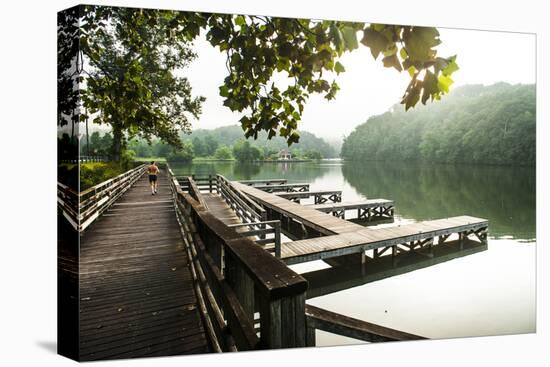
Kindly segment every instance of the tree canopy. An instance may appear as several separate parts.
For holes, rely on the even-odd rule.
[[[262,158],[262,153],[260,149],[256,147],[251,145],[249,141],[242,139],[233,146],[233,155],[238,161],[243,162],[249,162],[257,160]]]
[[[243,135],[242,129],[237,125],[219,127],[214,129],[194,129],[190,135],[181,134],[181,138],[185,141],[192,140],[194,147],[196,138],[200,139],[201,152],[199,154],[195,147],[195,152],[197,156],[209,155],[204,148],[204,142],[213,140],[222,145],[232,146],[242,139]],[[298,149],[305,151],[309,151],[316,150],[320,152],[323,158],[334,158],[339,155],[334,148],[322,138],[306,131],[300,131],[300,141],[292,145],[291,151]],[[258,140],[248,139],[251,144],[263,150],[277,152],[283,149],[288,149],[286,141],[283,137],[276,136],[267,141],[267,133],[263,131],[258,134]]]
[[[342,157],[348,160],[362,161],[369,160],[420,160],[436,162],[478,163],[499,164],[534,165],[536,157],[536,102],[534,85],[510,85],[503,82],[491,86],[473,85],[456,88],[444,101],[405,113],[398,105],[382,115],[372,117],[358,127],[345,139],[341,153]]]
[[[177,131],[190,129],[189,115],[198,117],[203,98],[193,96],[187,79],[176,75],[175,71],[184,68],[195,56],[191,48],[192,42],[205,29],[207,41],[226,55],[227,76],[218,90],[229,110],[243,112],[240,122],[246,137],[257,137],[260,131],[266,131],[269,139],[278,134],[291,144],[299,141],[298,124],[309,96],[314,93],[322,94],[328,100],[335,98],[339,87],[332,73],[346,72],[339,58],[363,45],[369,48],[374,58],[381,59],[383,66],[408,71],[411,79],[401,101],[407,109],[421,102],[437,99],[448,92],[452,73],[458,68],[454,57],[439,57],[435,48],[440,42],[438,29],[430,27],[354,23],[350,22],[204,13],[83,5],[65,13],[59,22],[60,47],[58,53],[60,61],[59,80],[60,99],[64,100],[59,112],[69,114],[76,109],[79,98],[73,98],[74,90],[78,91],[87,114],[81,111],[81,120],[91,116],[96,123],[108,123],[113,127],[115,156],[119,151],[125,135],[139,135],[147,139],[154,135],[178,147]],[[285,72],[291,84],[283,86],[275,83],[273,76]],[[68,122],[60,118],[60,124]]]

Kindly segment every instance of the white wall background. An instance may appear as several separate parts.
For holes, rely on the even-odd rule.
[[[56,255],[55,194],[56,168],[55,147],[56,125],[56,11],[75,5],[75,1],[56,0],[40,2],[20,1],[4,2],[0,14],[1,40],[0,73],[1,115],[0,153],[3,160],[0,188],[0,271],[0,359],[3,365],[73,365],[70,361],[54,354],[56,335]],[[206,366],[224,364],[246,366],[351,365],[474,366],[483,365],[492,366],[543,365],[549,360],[544,341],[549,335],[547,314],[543,314],[542,304],[548,304],[548,291],[544,292],[544,267],[550,265],[544,247],[550,237],[544,224],[549,219],[544,210],[550,207],[547,170],[548,164],[548,70],[542,66],[549,63],[549,33],[544,2],[532,0],[510,2],[488,1],[446,2],[435,0],[413,2],[400,0],[368,2],[348,0],[311,2],[291,0],[265,1],[242,0],[224,1],[207,0],[197,1],[146,1],[128,0],[124,1],[93,1],[97,3],[191,10],[353,20],[385,23],[427,25],[441,27],[530,32],[537,32],[538,150],[538,244],[538,334],[527,335],[386,344],[277,352],[247,353],[219,356],[211,355],[143,360],[132,360],[132,365],[179,366],[197,364]],[[500,48],[488,46],[495,63],[503,56]],[[119,366],[128,365],[128,360],[93,364]]]

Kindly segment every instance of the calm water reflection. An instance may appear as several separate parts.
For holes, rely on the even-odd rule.
[[[394,225],[423,220],[466,214],[490,219],[488,250],[465,253],[444,254],[450,261],[440,261],[429,264],[419,259],[416,267],[414,260],[408,258],[401,269],[382,268],[382,274],[373,265],[369,272],[355,275],[356,269],[330,269],[332,276],[343,280],[327,292],[318,290],[325,276],[318,270],[329,268],[323,261],[292,266],[295,270],[311,278],[316,288],[315,298],[308,299],[309,303],[351,316],[433,338],[535,332],[535,169],[531,168],[455,165],[407,164],[373,162],[359,163],[328,161],[320,163],[261,164],[241,164],[221,162],[183,165],[172,165],[177,174],[222,174],[231,179],[287,178],[291,182],[310,182],[312,190],[341,189],[344,202],[365,198],[388,198],[396,201],[396,220]],[[318,345],[358,343],[354,340],[318,332]]]

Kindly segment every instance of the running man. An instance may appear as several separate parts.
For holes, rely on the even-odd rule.
[[[158,166],[155,165],[155,161],[151,161],[151,164],[149,165],[147,170],[149,175],[149,183],[150,181],[152,195],[155,195],[157,192],[157,176],[160,170],[159,170]]]

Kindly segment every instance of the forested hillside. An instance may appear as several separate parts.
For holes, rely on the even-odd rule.
[[[301,138],[299,143],[295,143],[289,148],[284,137],[275,137],[270,140],[267,139],[267,133],[259,133],[257,141],[251,138],[247,140],[243,137],[243,131],[239,125],[216,128],[212,130],[198,129],[189,135],[181,133],[180,138],[182,143],[180,148],[176,148],[158,139],[152,139],[150,143],[143,139],[133,138],[128,142],[127,149],[134,152],[137,157],[142,158],[152,157],[165,158],[182,161],[189,161],[195,158],[206,159],[250,161],[255,160],[277,160],[280,150],[285,149],[290,150],[294,159],[305,159],[316,160],[324,158],[332,158],[337,156],[335,149],[324,140],[308,132],[301,132]],[[90,146],[81,145],[81,154],[87,155],[88,150],[90,155],[108,155],[112,136],[109,132],[101,136],[98,132],[94,132],[89,138]]]
[[[213,138],[221,145],[232,146],[243,138],[243,131],[241,127],[237,125],[221,127],[210,130],[202,129],[196,129],[189,135],[181,135],[182,140],[187,141],[193,141],[193,139],[198,138],[203,141]],[[289,150],[298,150],[305,152],[314,150],[320,152],[323,158],[333,158],[337,156],[335,149],[324,140],[311,133],[301,130],[299,143],[293,144]],[[289,149],[285,139],[277,136],[268,141],[266,132],[259,132],[257,141],[252,138],[247,140],[253,145],[262,149],[266,149],[274,151],[278,151],[282,149]]]
[[[341,153],[342,157],[349,160],[419,160],[439,162],[534,165],[536,152],[535,142],[536,122],[535,85],[512,85],[504,83],[498,83],[491,86],[471,85],[458,88],[443,100],[423,106],[419,106],[406,112],[402,106],[396,105],[389,112],[369,118],[366,122],[358,126],[344,141]]]

